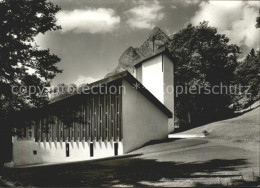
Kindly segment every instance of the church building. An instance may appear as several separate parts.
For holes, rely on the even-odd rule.
[[[12,164],[16,166],[29,165],[43,163],[60,163],[96,159],[126,154],[141,147],[148,142],[154,140],[158,140],[167,138],[169,133],[174,130],[174,119],[173,115],[174,105],[174,65],[168,52],[164,48],[158,50],[148,57],[141,59],[135,63],[133,72],[124,71],[113,75],[90,84],[82,85],[80,93],[54,99],[50,104],[29,114],[30,119],[23,123],[19,130],[21,134],[13,137],[12,142],[13,151],[12,158]]]

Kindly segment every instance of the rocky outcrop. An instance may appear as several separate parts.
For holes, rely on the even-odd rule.
[[[159,49],[164,46],[164,45],[169,39],[168,37],[160,28],[156,27],[150,32],[148,39],[138,48],[137,47],[137,51],[145,57],[150,55],[155,51]]]
[[[134,62],[140,58],[141,58],[141,56],[136,50],[136,49],[131,46],[127,48],[123,53],[119,59],[119,64],[126,65],[126,66],[129,65],[133,64],[133,62]]]
[[[106,77],[110,76],[114,74],[122,71],[127,70],[130,72],[133,72],[133,70],[135,63],[139,60],[148,56],[152,54],[159,49],[165,46],[165,44],[169,39],[169,38],[159,27],[155,27],[150,33],[147,40],[139,47],[135,48],[131,46],[126,49],[121,56],[118,61],[118,64],[116,68],[105,76]]]
[[[238,57],[240,59],[242,59],[246,57],[249,53],[251,49],[245,44],[242,44],[240,47],[240,52],[241,52]]]

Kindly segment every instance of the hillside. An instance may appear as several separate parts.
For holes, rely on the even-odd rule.
[[[209,134],[207,137],[217,139],[228,140],[236,142],[259,142],[260,140],[260,123],[259,125],[260,119],[260,107],[257,108],[251,111],[247,112],[240,116],[234,118],[216,122],[212,123],[192,129],[189,130],[178,134],[189,135],[202,135],[202,131],[206,130]]]

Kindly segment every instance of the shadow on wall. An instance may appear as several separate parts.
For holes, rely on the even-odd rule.
[[[157,183],[164,179],[174,182],[180,180],[187,181],[187,179],[195,178],[213,178],[217,179],[222,178],[229,178],[232,180],[236,181],[236,185],[256,185],[259,180],[248,182],[241,180],[236,180],[235,176],[239,176],[231,173],[224,173],[221,175],[216,175],[217,172],[224,171],[235,172],[239,166],[248,164],[245,159],[227,160],[212,160],[205,162],[182,163],[166,162],[159,162],[155,160],[147,160],[136,158],[132,158],[128,159],[124,159],[110,160],[98,162],[91,162],[72,164],[66,164],[58,166],[48,166],[31,168],[17,169],[5,169],[2,175],[11,179],[16,182],[21,182],[23,186],[42,186],[47,187],[52,186],[56,187],[61,186],[71,187],[82,186],[94,187],[122,185],[127,186],[145,186],[144,182],[150,182],[151,187],[153,183]],[[197,183],[196,186],[207,185],[205,184]],[[226,186],[225,182],[219,184]],[[212,185],[212,181],[211,183],[208,185]]]

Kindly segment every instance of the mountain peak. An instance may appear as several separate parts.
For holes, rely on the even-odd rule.
[[[119,59],[119,64],[125,64],[125,65],[133,63],[134,61],[140,58],[140,56],[137,52],[136,49],[131,46],[127,48],[123,53]]]
[[[158,27],[154,27],[150,33],[149,34],[148,40],[151,41],[155,40],[159,40],[163,42],[166,42],[168,40],[168,36]]]
[[[121,57],[125,54],[129,53],[133,53],[135,50],[135,48],[131,46],[129,46],[123,53],[121,56]]]
[[[140,46],[135,48],[131,46],[128,47],[122,54],[119,59],[119,63],[117,67],[112,71],[106,75],[106,77],[110,75],[114,74],[123,70],[127,70],[131,72],[133,71],[135,62],[140,59],[148,56],[152,54],[157,50],[165,46],[165,44],[169,39],[169,37],[158,27],[154,27],[152,31],[150,32],[147,40],[143,42],[144,43]]]
[[[249,50],[250,50],[249,46],[245,45],[247,44],[243,44],[239,47],[244,50],[244,49]]]
[[[241,52],[238,57],[241,59],[246,57],[249,53],[251,49],[245,44],[243,44],[240,46],[240,50]]]

